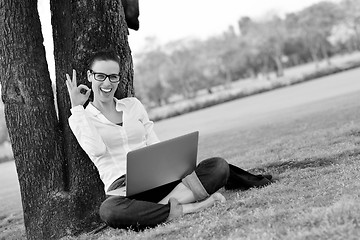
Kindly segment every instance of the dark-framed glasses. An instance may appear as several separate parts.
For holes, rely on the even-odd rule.
[[[98,81],[101,81],[102,82],[106,80],[106,78],[109,78],[109,81],[113,83],[116,83],[120,81],[120,75],[118,74],[112,74],[108,75],[104,73],[94,72],[93,70],[89,70],[90,72],[90,73],[94,75],[94,79]]]

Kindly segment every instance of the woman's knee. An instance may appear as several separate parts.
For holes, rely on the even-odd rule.
[[[227,162],[227,161],[222,158],[218,157],[212,157],[214,158],[207,159],[203,161],[200,163],[195,171],[198,177],[209,194],[213,194],[212,193],[217,191],[217,190],[225,185],[228,179],[230,173],[229,166]]]
[[[117,228],[124,224],[124,220],[122,218],[127,215],[126,210],[126,206],[122,203],[124,199],[125,198],[117,197],[111,197],[107,199],[101,204],[99,211],[100,218],[110,226],[113,227]]]
[[[100,207],[99,212],[101,219],[105,222],[110,226],[114,228],[127,228],[131,227],[135,230],[140,229],[138,230],[148,227],[152,227],[163,222],[165,222],[168,217],[170,210],[170,205],[168,204],[165,205],[152,202],[142,201],[118,196],[114,196],[107,199],[102,203]]]
[[[214,178],[221,179],[227,179],[230,173],[229,166],[227,162],[227,161],[222,158],[218,157],[214,157],[205,160],[200,163],[199,166],[202,165],[204,166],[203,172],[204,171],[211,174]]]
[[[222,158],[218,157],[217,157],[215,158],[214,158],[216,162],[216,171],[219,175],[222,178],[226,180],[228,179],[230,172],[229,167],[229,163],[228,165],[227,161]]]

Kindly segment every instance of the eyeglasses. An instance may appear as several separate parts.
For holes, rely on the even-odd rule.
[[[118,74],[112,74],[108,75],[103,73],[94,72],[93,70],[90,70],[90,73],[94,75],[94,79],[98,81],[101,81],[102,82],[106,80],[106,78],[109,78],[109,81],[113,83],[116,83],[120,81],[120,75]]]

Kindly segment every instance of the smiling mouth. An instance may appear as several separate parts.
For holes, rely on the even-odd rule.
[[[111,92],[112,88],[100,88],[100,90],[106,93],[107,93]]]

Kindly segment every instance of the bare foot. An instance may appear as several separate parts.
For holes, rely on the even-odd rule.
[[[226,199],[221,193],[217,192],[213,194],[209,197],[211,197],[217,202],[225,203],[226,201]]]
[[[223,203],[227,201],[226,200],[224,196],[222,194],[218,193],[215,193],[211,195],[211,196],[204,200],[200,202],[191,203],[182,205],[184,214],[196,212],[212,206],[217,202]]]

